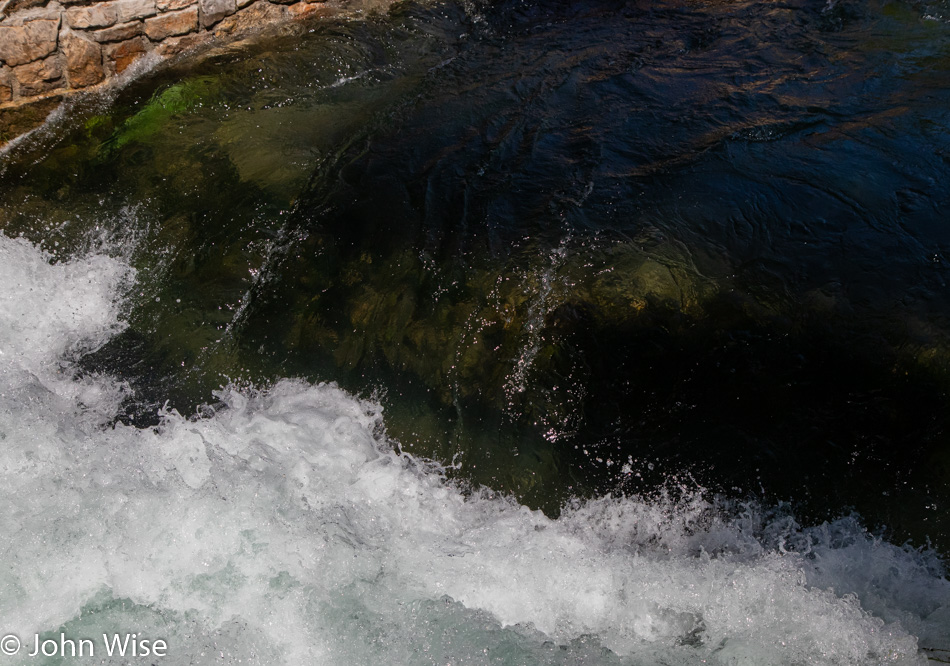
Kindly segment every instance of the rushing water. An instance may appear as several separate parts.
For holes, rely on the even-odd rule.
[[[14,663],[83,663],[89,657],[27,656],[36,639],[90,638],[97,663],[129,663],[106,654],[102,633],[130,632],[170,646],[158,663],[367,664],[873,664],[950,660],[950,584],[941,558],[950,551],[950,297],[946,282],[950,248],[950,10],[943,2],[785,2],[400,4],[386,15],[303,24],[153,71],[123,89],[83,101],[0,156],[0,454],[4,574],[0,574],[0,631],[23,641]]]

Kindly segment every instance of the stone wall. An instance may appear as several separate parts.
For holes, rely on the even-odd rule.
[[[0,110],[29,105],[46,106],[71,92],[95,86],[124,71],[135,61],[152,51],[164,56],[176,53],[220,35],[232,35],[335,6],[333,2],[292,0],[0,0]]]

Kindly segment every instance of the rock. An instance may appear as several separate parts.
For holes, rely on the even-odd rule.
[[[307,16],[326,9],[326,8],[323,2],[298,2],[288,7],[289,15],[293,18],[299,18],[305,16]]]
[[[168,37],[181,35],[196,31],[198,26],[198,6],[179,11],[171,12],[147,19],[145,23],[145,34],[154,41],[163,40]]]
[[[277,24],[287,18],[287,7],[264,2],[258,2],[221,21],[214,29],[215,35],[222,35],[230,37],[241,35],[259,30],[262,25]]]
[[[100,30],[91,32],[90,35],[94,40],[101,43],[110,42],[124,41],[140,35],[144,34],[144,25],[142,21],[136,20]]]
[[[100,82],[104,79],[101,47],[96,43],[71,32],[63,33],[60,42],[66,61],[66,70],[69,83],[72,88],[80,88],[90,86]]]
[[[117,15],[117,22],[121,23],[129,21],[134,19],[143,18],[155,15],[157,12],[156,0],[116,0],[112,3],[115,7]]]
[[[160,12],[164,12],[177,10],[192,6],[197,4],[197,0],[157,0],[156,6]]]
[[[63,99],[61,95],[54,95],[46,97],[28,100],[22,105],[0,109],[0,145],[41,125],[49,114],[60,104]]]
[[[102,3],[93,5],[81,7],[71,7],[66,10],[65,15],[67,24],[72,28],[77,29],[82,29],[103,27],[107,27],[116,23],[117,19],[117,13],[115,8],[112,3]]]
[[[208,33],[197,34],[196,32],[179,37],[171,37],[156,46],[156,50],[161,56],[165,57],[179,54],[186,50],[205,42],[208,35]]]
[[[55,0],[53,0],[48,4],[19,10],[3,19],[1,14],[0,18],[5,26],[23,26],[28,23],[38,20],[51,20],[59,23],[63,9],[62,5]],[[6,12],[10,12],[9,6]],[[0,5],[2,5],[2,0],[0,0]]]
[[[8,15],[12,14],[15,12],[43,5],[46,0],[12,0],[3,11]]]
[[[147,52],[147,43],[143,37],[137,37],[120,43],[107,45],[103,47],[103,51],[106,56],[113,64],[115,73],[119,74],[129,67],[132,63]]]
[[[0,26],[0,60],[11,66],[20,65],[38,60],[47,56],[56,49],[59,26],[59,20],[34,20],[19,26]]]
[[[7,102],[13,99],[13,88],[14,78],[10,68],[5,66],[0,68],[0,103]]]
[[[48,58],[14,68],[14,74],[19,84],[19,91],[21,96],[33,96],[61,88],[65,85],[61,56],[55,55]]]
[[[211,26],[218,22],[225,17],[235,13],[237,10],[236,0],[199,0],[199,15],[201,27],[206,28]]]

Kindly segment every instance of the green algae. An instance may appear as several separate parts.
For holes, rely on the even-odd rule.
[[[193,78],[171,85],[163,90],[157,91],[142,109],[127,119],[102,146],[106,154],[119,150],[131,142],[146,142],[153,141],[163,133],[171,130],[169,125],[173,119],[211,102],[219,85],[218,81],[211,77],[204,76]],[[100,118],[95,124],[103,122]],[[87,121],[87,129],[91,128]]]

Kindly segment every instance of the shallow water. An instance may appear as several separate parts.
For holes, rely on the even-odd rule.
[[[136,631],[169,640],[171,662],[332,663],[899,663],[950,656],[950,586],[939,558],[948,548],[950,484],[945,207],[950,201],[950,29],[941,3],[512,3],[398,5],[390,14],[301,25],[153,72],[106,98],[90,99],[0,156],[3,403],[5,502],[10,510],[2,628],[24,638]]]

